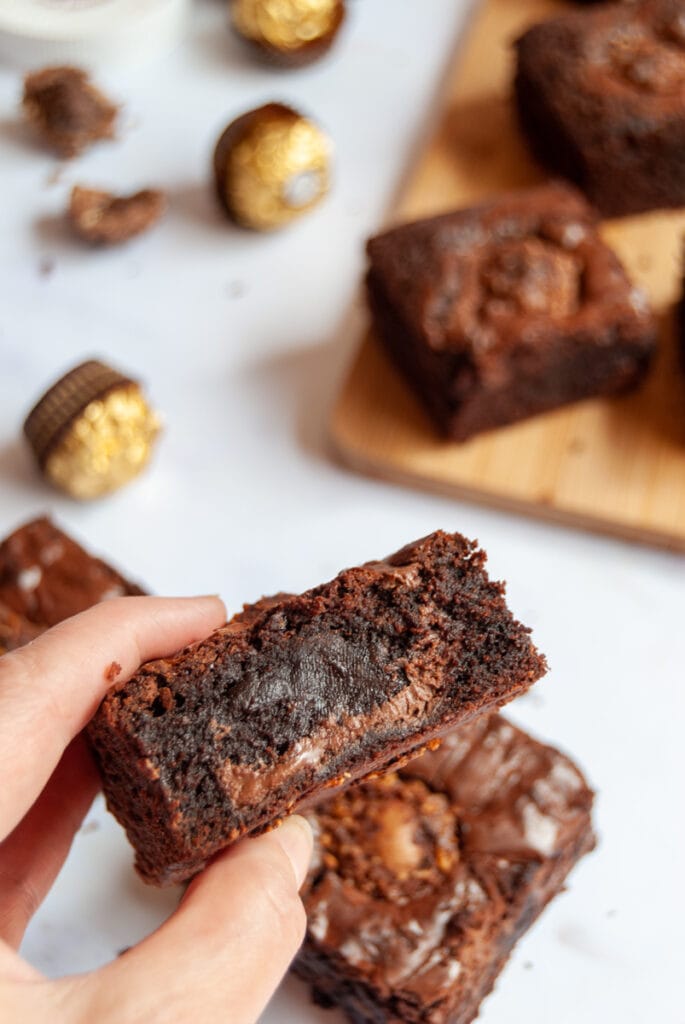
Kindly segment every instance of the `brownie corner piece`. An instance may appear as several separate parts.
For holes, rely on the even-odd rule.
[[[460,535],[437,532],[382,560],[345,570],[331,581],[300,595],[280,595],[249,608],[207,639],[171,658],[151,663],[107,696],[88,730],[102,770],[107,803],[126,829],[136,852],[137,869],[146,880],[159,884],[190,878],[218,850],[245,834],[260,832],[302,802],[408,759],[454,725],[500,705],[527,689],[546,669],[544,658],[535,650],[528,630],[514,619],[504,602],[503,587],[487,578],[484,553]]]
[[[90,554],[73,539],[60,529],[47,517],[40,517],[25,523],[16,529],[0,543],[0,603],[42,631],[110,597],[140,595],[145,593],[139,586],[127,580],[115,569],[102,560]]]
[[[653,209],[685,205],[685,22],[681,0],[644,0],[640,3],[599,4],[532,25],[516,42],[517,65],[514,90],[520,123],[532,149],[543,164],[577,183],[605,215],[618,216]]]
[[[315,856],[302,894],[308,921],[306,939],[292,970],[311,986],[316,1003],[339,1007],[353,1024],[467,1024],[474,1019],[515,944],[547,904],[562,888],[572,866],[595,845],[591,819],[593,794],[574,762],[553,748],[541,744],[496,714],[463,726],[443,739],[442,747],[415,760],[398,773],[350,789],[308,813],[315,833]]]
[[[589,397],[618,394],[638,384],[648,368],[656,345],[656,326],[644,294],[632,284],[617,257],[597,234],[597,214],[577,190],[558,182],[502,196],[479,206],[399,226],[369,240],[368,294],[375,332],[390,357],[444,435],[459,440]]]

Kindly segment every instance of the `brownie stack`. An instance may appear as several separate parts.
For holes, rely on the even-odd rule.
[[[545,669],[544,660],[504,603],[503,586],[487,579],[484,553],[462,537],[437,532],[383,560],[342,572],[336,579],[299,596],[281,594],[249,606],[222,629],[173,658],[147,665],[131,680],[113,688],[89,728],[109,803],[136,847],[138,871],[153,883],[191,876],[217,850],[240,835],[268,828],[281,813],[304,800],[315,835],[315,857],[302,894],[308,916],[307,937],[293,970],[311,984],[317,1003],[340,1006],[353,1023],[465,1024],[473,1019],[517,940],[562,885],[573,864],[594,845],[590,814],[593,794],[570,759],[518,730],[492,709],[526,689]],[[110,596],[143,592],[43,519],[24,525],[0,545],[0,645],[10,651],[64,618]]]

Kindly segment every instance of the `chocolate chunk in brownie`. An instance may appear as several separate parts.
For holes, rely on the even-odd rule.
[[[126,829],[137,854],[137,868],[146,880],[159,884],[183,880],[198,871],[215,852],[245,834],[263,830],[303,801],[413,755],[449,728],[520,694],[545,672],[545,662],[505,605],[502,585],[489,581],[484,569],[485,554],[461,536],[437,532],[382,561],[343,571],[333,580],[303,594],[268,599],[177,656],[145,665],[132,679],[110,691],[88,729],[101,767],[108,805]]]
[[[113,137],[118,108],[92,84],[86,72],[78,68],[66,67],[50,67],[27,75],[24,82],[23,105],[24,112],[46,143],[60,155],[67,158],[77,156],[92,143]]]
[[[87,553],[81,546],[60,530],[48,518],[40,518],[22,525],[0,544],[0,604],[30,623],[39,632],[110,597],[143,594],[144,590],[127,580],[109,565]]]
[[[596,215],[575,189],[557,183],[504,196],[483,205],[397,227],[369,241],[368,295],[376,333],[391,358],[444,434],[458,440],[588,397],[620,393],[636,385],[643,378],[656,346],[656,327],[643,293],[632,285],[618,259],[597,234]]]
[[[76,234],[89,243],[107,245],[122,243],[146,231],[159,221],[166,208],[166,196],[161,190],[145,189],[128,196],[116,196],[104,191],[76,186],[71,191],[68,213],[69,220]]]
[[[566,756],[536,741],[498,715],[482,717],[446,736],[440,749],[413,761],[400,772],[346,791],[309,814],[316,836],[315,857],[303,894],[308,919],[307,936],[293,970],[311,985],[317,1003],[339,1006],[354,1024],[467,1024],[476,1017],[514,945],[552,897],[561,890],[569,870],[594,844],[590,815],[593,796],[580,772]]]
[[[645,0],[638,4],[603,4],[596,8],[574,12],[533,26],[518,40],[515,91],[521,125],[536,155],[549,168],[574,180],[605,215],[616,216],[655,208],[685,205],[685,13],[681,0]]]

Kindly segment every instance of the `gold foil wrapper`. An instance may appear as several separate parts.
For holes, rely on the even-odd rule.
[[[331,143],[323,131],[310,120],[291,109],[279,104],[270,104],[241,117],[228,127],[217,144],[215,155],[215,174],[219,196],[230,216],[241,225],[257,230],[270,230],[284,226],[314,208],[328,192],[330,185]]]
[[[314,59],[327,49],[337,32],[344,18],[345,8],[343,0],[231,0],[231,14],[233,26],[240,35],[268,51],[274,57],[282,56],[286,60]]]
[[[93,499],[115,491],[139,474],[148,462],[160,425],[158,415],[150,409],[138,384],[102,363],[91,361],[78,366],[54,385],[43,397],[29,415],[24,426],[25,433],[44,474],[54,485],[77,499]]]

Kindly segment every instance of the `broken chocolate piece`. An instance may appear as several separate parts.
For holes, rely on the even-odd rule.
[[[76,156],[96,141],[112,138],[118,107],[93,85],[85,72],[77,68],[65,66],[48,68],[27,75],[24,82],[23,105],[24,112],[46,143],[61,156],[67,158]]]

